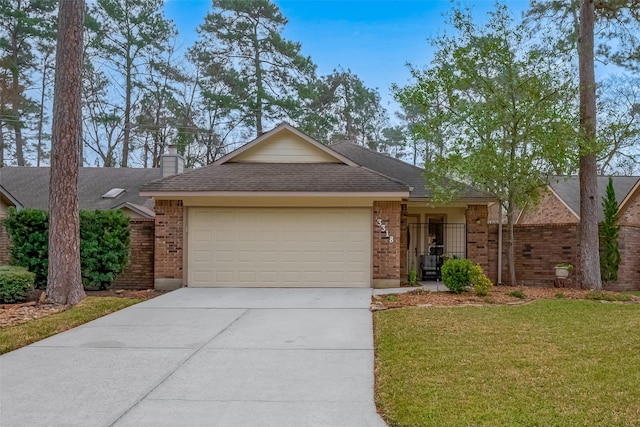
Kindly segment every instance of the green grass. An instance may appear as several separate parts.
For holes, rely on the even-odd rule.
[[[545,300],[522,306],[404,309],[376,312],[374,316],[376,340],[376,403],[390,426],[640,426],[640,305],[603,304],[591,301]]]
[[[608,301],[612,302],[617,301],[625,302],[631,299],[630,295],[622,293],[616,293],[616,294],[594,291],[586,294],[584,298],[591,300]]]
[[[76,306],[66,311],[35,320],[19,325],[0,329],[0,354],[6,353],[67,330],[108,314],[122,309],[140,302],[141,300],[111,297],[88,297]]]

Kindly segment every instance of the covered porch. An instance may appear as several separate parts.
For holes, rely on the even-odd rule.
[[[469,234],[477,235],[479,229],[486,230],[487,222],[487,215],[486,206],[462,204],[441,206],[409,201],[403,207],[402,241],[401,254],[401,274],[404,281],[409,281],[409,271],[415,269],[418,282],[427,283],[436,283],[441,281],[441,267],[446,259],[469,258],[476,262],[483,263],[484,259],[476,259],[476,245],[472,244],[469,251]]]

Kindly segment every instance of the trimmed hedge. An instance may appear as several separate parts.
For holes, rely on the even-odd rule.
[[[6,303],[10,304],[25,301],[33,290],[34,286],[35,274],[22,267],[16,266],[0,266],[0,303]]]
[[[105,289],[111,286],[118,274],[124,271],[129,262],[130,231],[128,218],[119,210],[80,211],[80,250],[82,279],[84,287],[92,289]],[[12,208],[5,223],[12,242],[11,255],[11,264],[25,267],[36,274],[35,285],[39,288],[46,288],[48,269],[48,212],[34,209],[25,209],[18,211]]]

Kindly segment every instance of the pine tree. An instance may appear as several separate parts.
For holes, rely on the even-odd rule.
[[[601,236],[601,243],[604,250],[600,253],[601,265],[601,277],[604,282],[617,281],[618,270],[621,260],[618,244],[618,237],[620,228],[617,223],[618,204],[616,200],[615,191],[613,185],[613,180],[609,176],[609,181],[602,204],[604,212],[604,221],[600,230]]]

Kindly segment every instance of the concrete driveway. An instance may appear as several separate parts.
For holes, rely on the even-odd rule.
[[[385,426],[376,413],[373,398],[373,360],[372,319],[369,308],[372,289],[207,289],[183,288],[10,353],[0,357],[0,426],[341,426]]]

